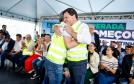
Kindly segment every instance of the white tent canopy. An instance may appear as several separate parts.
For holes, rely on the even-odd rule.
[[[3,15],[3,14],[8,16],[8,13],[14,14],[15,15],[22,16],[34,19],[39,19],[43,16],[52,16],[57,15],[62,11],[67,8],[71,7],[76,9],[76,10],[79,14],[81,13],[85,13],[102,12],[111,12],[109,13],[118,12],[134,12],[134,4],[133,6],[134,0],[0,0],[0,14]],[[13,15],[12,17],[14,17]]]

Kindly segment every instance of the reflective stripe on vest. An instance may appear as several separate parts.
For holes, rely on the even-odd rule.
[[[57,64],[64,64],[66,55],[66,48],[64,42],[63,36],[59,36],[61,37],[57,36],[54,32],[54,35],[52,37],[51,45],[50,45],[46,58],[52,62],[53,62]]]
[[[87,46],[87,44],[84,44],[82,43],[77,46],[68,50],[67,53],[67,59],[70,61],[77,61],[86,60],[88,55]],[[75,32],[77,32],[78,33],[81,29],[81,24],[79,21],[79,25],[78,23],[77,27],[73,28]]]

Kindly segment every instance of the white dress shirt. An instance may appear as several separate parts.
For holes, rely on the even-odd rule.
[[[3,46],[2,44],[2,49],[3,51],[7,49],[8,43],[9,42],[4,42]]]
[[[81,26],[81,30],[78,32],[77,37],[78,42],[88,44],[92,43],[91,42],[91,34],[90,34],[88,25],[84,23],[82,23]]]
[[[22,41],[15,41],[14,50],[15,51],[20,51],[22,47]]]

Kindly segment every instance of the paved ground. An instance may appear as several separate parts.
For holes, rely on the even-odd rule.
[[[15,71],[10,68],[8,68],[0,70],[0,84],[37,84],[35,80],[30,80],[30,76],[28,74],[15,72]]]

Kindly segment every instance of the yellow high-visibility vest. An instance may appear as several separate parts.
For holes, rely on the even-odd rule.
[[[87,44],[81,43],[75,47],[68,50],[67,53],[67,59],[70,61],[77,61],[86,60],[88,55],[87,46]],[[78,33],[81,29],[81,25],[83,24],[79,21],[78,21],[75,26],[72,26],[75,33],[76,31]]]
[[[33,41],[27,42],[25,39],[24,43],[25,41],[25,45],[28,47],[22,49],[22,53],[23,55],[27,55],[31,56],[32,55],[34,51],[34,47],[35,43]],[[29,48],[30,48],[30,49],[29,50]]]
[[[51,43],[47,54],[46,57],[48,60],[54,63],[59,64],[64,64],[66,56],[66,50],[67,52],[66,47],[64,43],[64,39],[63,36],[59,36],[54,33],[52,37]]]
[[[28,51],[25,47],[25,50],[24,48],[22,54],[25,55],[29,55],[30,57],[33,53],[33,51]]]

